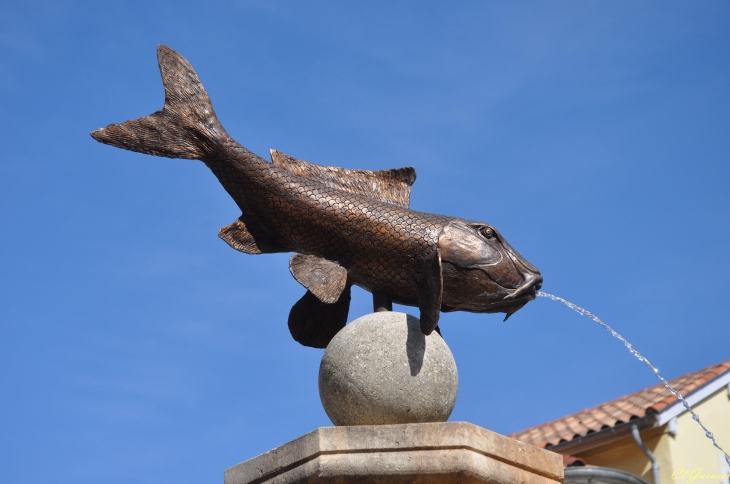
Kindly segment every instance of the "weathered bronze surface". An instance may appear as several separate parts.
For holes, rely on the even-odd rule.
[[[288,322],[293,337],[303,345],[323,348],[347,321],[351,285],[357,285],[376,295],[375,308],[389,309],[391,302],[419,307],[422,332],[429,334],[437,327],[440,311],[505,312],[508,317],[534,298],[543,281],[540,272],[511,247],[492,225],[409,210],[410,188],[416,177],[413,167],[378,171],[352,170],[314,165],[271,150],[272,164],[235,142],[219,123],[209,98],[192,67],[179,53],[159,45],[158,58],[166,95],[164,108],[149,116],[98,129],[91,134],[97,141],[133,151],[172,158],[199,159],[209,167],[243,212],[239,219],[220,230],[219,236],[235,249],[248,254],[296,252],[290,262],[291,273],[308,291],[292,309]]]

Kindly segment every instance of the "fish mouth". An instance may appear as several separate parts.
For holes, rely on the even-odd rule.
[[[513,314],[530,302],[536,299],[538,290],[541,288],[542,282],[538,281],[528,285],[523,284],[518,289],[502,288],[506,291],[512,291],[511,293],[498,300],[485,304],[480,307],[455,307],[445,304],[441,307],[443,312],[448,312],[460,310],[476,313],[506,313],[505,321]]]
[[[538,273],[534,273],[530,272],[524,275],[525,281],[518,287],[514,289],[512,293],[504,297],[504,300],[516,300],[524,296],[531,296],[529,300],[534,300],[538,290],[542,287],[543,277]]]
[[[522,274],[526,280],[509,295],[505,296],[502,302],[508,304],[500,312],[506,313],[505,317],[503,321],[505,322],[517,311],[529,302],[537,298],[537,293],[542,286],[543,279],[540,273],[528,272]],[[518,303],[514,305],[510,305],[510,303]]]
[[[459,310],[477,313],[505,313],[509,316],[537,297],[537,291],[542,288],[543,278],[539,271],[532,271],[518,262],[515,267],[518,271],[520,277],[518,283],[513,285],[492,276],[488,271],[481,268],[464,268],[447,261],[443,261],[442,272],[444,280],[444,297],[442,303],[442,311],[447,312]]]
[[[539,288],[533,285],[527,288],[519,288],[520,294],[516,296],[517,291],[514,293],[504,297],[502,300],[494,302],[487,307],[485,312],[493,313],[500,312],[507,313],[508,317],[515,312],[520,309],[529,302],[535,300],[537,296],[537,292]]]

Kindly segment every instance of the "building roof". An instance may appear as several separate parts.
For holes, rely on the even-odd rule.
[[[573,440],[641,418],[656,414],[678,401],[663,384],[659,384],[576,413],[509,435],[514,439],[543,448],[549,447]],[[686,398],[692,393],[724,374],[730,377],[730,360],[672,379],[669,384]]]

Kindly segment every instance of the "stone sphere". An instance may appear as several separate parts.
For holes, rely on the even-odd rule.
[[[428,336],[423,335],[417,318],[398,312],[377,312],[357,319],[338,332],[326,348],[319,370],[319,392],[325,411],[333,423],[339,426],[442,422],[447,420],[455,404],[458,388],[457,368],[451,351],[438,333],[434,332]]]

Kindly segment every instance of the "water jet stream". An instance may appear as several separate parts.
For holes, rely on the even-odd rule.
[[[589,318],[601,326],[622,342],[631,353],[640,361],[644,363],[651,369],[653,373],[678,400],[681,401],[686,410],[691,414],[694,421],[702,428],[705,433],[706,437],[710,439],[713,445],[723,453],[726,461],[730,466],[730,457],[717,442],[712,432],[707,429],[701,421],[699,417],[693,410],[681,394],[677,391],[659,374],[659,370],[650,363],[648,359],[635,350],[631,344],[616,331],[597,317],[587,310],[568,301],[558,296],[539,291],[536,296],[548,298],[554,301],[561,302],[581,315]]]

